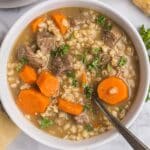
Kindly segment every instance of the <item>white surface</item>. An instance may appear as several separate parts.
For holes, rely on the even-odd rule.
[[[147,24],[145,25],[150,26],[150,21],[148,17],[146,17],[139,12],[136,8],[132,6],[128,0],[121,1],[119,0],[112,1],[110,0],[100,0],[110,4],[115,8],[123,15],[130,19],[134,25],[138,27],[138,26],[142,24]],[[150,133],[148,132],[150,129],[150,104],[146,103],[148,104],[145,104],[144,108],[141,114],[138,118],[138,119],[134,124],[132,128],[132,130],[148,144],[148,142],[150,138]],[[40,144],[29,138],[23,134],[21,134],[8,148],[8,150],[30,150],[34,148],[35,149],[42,150],[46,150],[50,149]],[[0,11],[0,27],[3,26],[3,27],[4,28],[0,28],[1,31],[3,29],[3,31],[7,30],[10,26],[22,13],[28,9],[28,7],[25,8],[17,9],[10,10]],[[101,149],[102,150],[107,150],[112,149],[112,145],[113,147],[113,149],[120,150],[126,150],[130,149],[129,147],[120,136],[114,140],[106,145],[102,146]]]
[[[13,8],[20,7],[31,4],[32,3],[38,1],[36,0],[0,0],[0,8]]]

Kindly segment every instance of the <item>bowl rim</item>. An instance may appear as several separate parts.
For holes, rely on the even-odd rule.
[[[15,39],[20,35],[19,30],[17,34],[15,33],[22,23],[28,24],[32,20],[44,12],[48,12],[42,9],[48,7],[52,6],[50,10],[57,8],[60,6],[67,7],[63,5],[65,4],[70,7],[76,5],[79,7],[83,5],[90,8],[94,8],[98,10],[103,9],[105,10],[105,14],[111,18],[114,17],[109,14],[112,13],[116,18],[117,16],[118,21],[113,18],[126,32],[126,30],[123,26],[119,24],[119,21],[129,28],[128,30],[132,31],[132,34],[135,35],[134,40],[138,42],[137,45],[141,48],[141,52],[139,49],[138,52],[140,63],[140,69],[145,72],[140,79],[140,83],[138,93],[140,89],[140,93],[138,97],[143,99],[139,101],[138,105],[140,106],[136,105],[133,110],[129,110],[130,112],[130,118],[127,113],[128,119],[125,116],[124,123],[128,128],[135,120],[139,114],[143,106],[144,102],[144,98],[146,98],[146,93],[148,92],[149,80],[149,63],[144,44],[137,31],[133,25],[116,11],[104,3],[97,0],[52,0],[50,1],[46,1],[36,5],[19,18],[9,31],[4,40],[1,47],[0,56],[0,62],[1,66],[0,73],[0,94],[2,103],[6,111],[15,124],[21,128],[24,132],[34,139],[48,146],[55,148],[65,149],[88,148],[93,148],[101,145],[111,140],[119,134],[114,129],[102,135],[98,136],[78,142],[73,142],[54,137],[45,133],[30,123],[21,113],[13,101],[8,85],[7,80],[7,69],[6,64],[8,59],[8,55],[13,46],[14,42],[10,41],[13,34]],[[37,13],[30,21],[29,17],[31,15]],[[129,36],[133,41],[132,35]],[[140,59],[143,56],[144,60]],[[36,12],[41,11],[40,14]],[[11,47],[10,45],[6,43],[10,43]],[[8,50],[6,53],[6,48]],[[11,112],[15,112],[15,114]]]

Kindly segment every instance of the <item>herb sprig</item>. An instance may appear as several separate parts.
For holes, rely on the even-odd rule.
[[[85,85],[82,87],[84,88],[84,92],[85,94],[87,99],[90,99],[92,95],[93,91],[93,90],[90,86],[86,85]]]
[[[69,52],[70,46],[66,44],[64,45],[62,45],[56,49],[52,51],[51,52],[51,56],[54,57],[67,55],[66,54]]]
[[[149,88],[147,98],[146,97],[146,102],[150,101],[150,86]]]
[[[67,77],[71,79],[72,81],[72,85],[73,87],[77,87],[78,86],[78,82],[76,78],[75,72],[73,71],[68,71],[67,73]]]
[[[88,64],[87,67],[89,71],[90,71],[97,68],[99,64],[99,58],[97,57],[95,58],[93,59],[95,60],[90,61],[92,62]]]
[[[120,67],[124,66],[127,62],[127,58],[123,56],[121,56],[118,63],[119,67]]]
[[[16,67],[16,71],[19,72],[22,68],[24,65],[28,63],[28,61],[27,57],[23,56],[25,57],[20,58],[19,61],[18,65]]]
[[[98,24],[104,28],[105,30],[109,30],[108,31],[112,29],[112,25],[105,16],[101,15],[97,17],[96,22]]]
[[[144,25],[142,25],[139,30],[139,32],[147,49],[150,49],[150,28],[146,29]]]
[[[90,103],[86,103],[83,107],[84,111],[92,111],[93,109],[91,104]]]
[[[139,28],[139,32],[147,49],[148,50],[150,50],[150,28],[146,29],[144,25],[143,25]],[[149,90],[147,95],[146,102],[150,101],[150,88],[149,86]],[[150,55],[149,58],[150,60]]]
[[[89,131],[87,132],[93,131],[93,126],[91,124],[87,124],[84,126],[85,130]]]
[[[48,118],[44,117],[39,121],[39,124],[42,129],[43,128],[47,128],[53,125],[54,125],[54,121]]]

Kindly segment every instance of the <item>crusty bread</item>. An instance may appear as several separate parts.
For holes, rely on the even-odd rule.
[[[132,0],[134,4],[140,8],[144,13],[150,16],[150,0]]]
[[[0,150],[6,150],[6,148],[8,145],[9,144],[13,141],[20,132],[20,130],[14,125],[10,119],[2,109],[1,104],[0,105]]]

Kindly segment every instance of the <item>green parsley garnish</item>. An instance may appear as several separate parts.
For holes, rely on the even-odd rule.
[[[139,32],[142,38],[147,49],[150,49],[150,28],[147,29],[143,26],[145,25],[142,25],[139,30]]]
[[[91,63],[87,65],[88,70],[90,70],[90,71],[97,68],[99,63],[99,58],[95,57],[97,58],[94,58],[94,59]]]
[[[88,103],[84,105],[83,108],[84,111],[92,111],[93,109],[91,105],[91,104]]]
[[[54,121],[50,119],[46,118],[42,118],[39,122],[40,127],[43,128],[47,128],[53,125],[54,125]]]
[[[84,92],[85,94],[87,99],[90,99],[92,95],[93,91],[93,90],[90,86],[86,85],[84,85]]]
[[[105,26],[106,22],[106,17],[104,16],[98,16],[96,20],[97,23],[102,26]]]
[[[78,81],[76,79],[72,79],[72,85],[73,87],[77,87],[78,85]]]
[[[63,56],[67,54],[70,48],[70,46],[66,44],[64,45],[63,45],[59,47],[55,50],[51,51],[51,55],[52,57]]]
[[[145,26],[143,25],[142,25],[139,30],[139,32],[147,49],[148,51],[150,48],[150,28],[146,29],[145,30]],[[146,102],[148,102],[150,99],[150,88],[149,86],[148,96],[147,94]],[[150,59],[150,56],[149,57]]]
[[[85,130],[89,131],[87,132],[93,131],[93,126],[91,124],[87,124],[84,126]]]
[[[150,86],[149,88],[146,100],[146,102],[150,101]]]
[[[73,87],[77,87],[78,86],[78,82],[76,78],[75,73],[74,71],[68,71],[67,73],[67,77],[71,79],[72,81],[72,85]]]
[[[101,16],[103,15],[99,16],[98,16],[96,20],[97,24],[98,24],[104,28],[106,30],[111,30],[112,28],[112,24],[109,22],[108,21],[105,16]]]
[[[68,40],[70,40],[74,38],[74,32],[72,32],[67,39]]]
[[[107,64],[107,71],[110,72],[112,71],[112,66],[109,64]]]
[[[101,50],[102,52],[102,48],[93,48],[92,51],[94,54],[98,54]]]
[[[127,63],[127,58],[123,56],[121,56],[119,60],[118,64],[121,68],[123,66]]]
[[[22,68],[24,65],[28,63],[28,60],[25,56],[21,58],[20,57],[18,65],[16,67],[16,71],[19,72]]]
[[[88,63],[87,62],[87,53],[85,51],[83,54],[79,55],[77,55],[77,58],[84,64]]]

